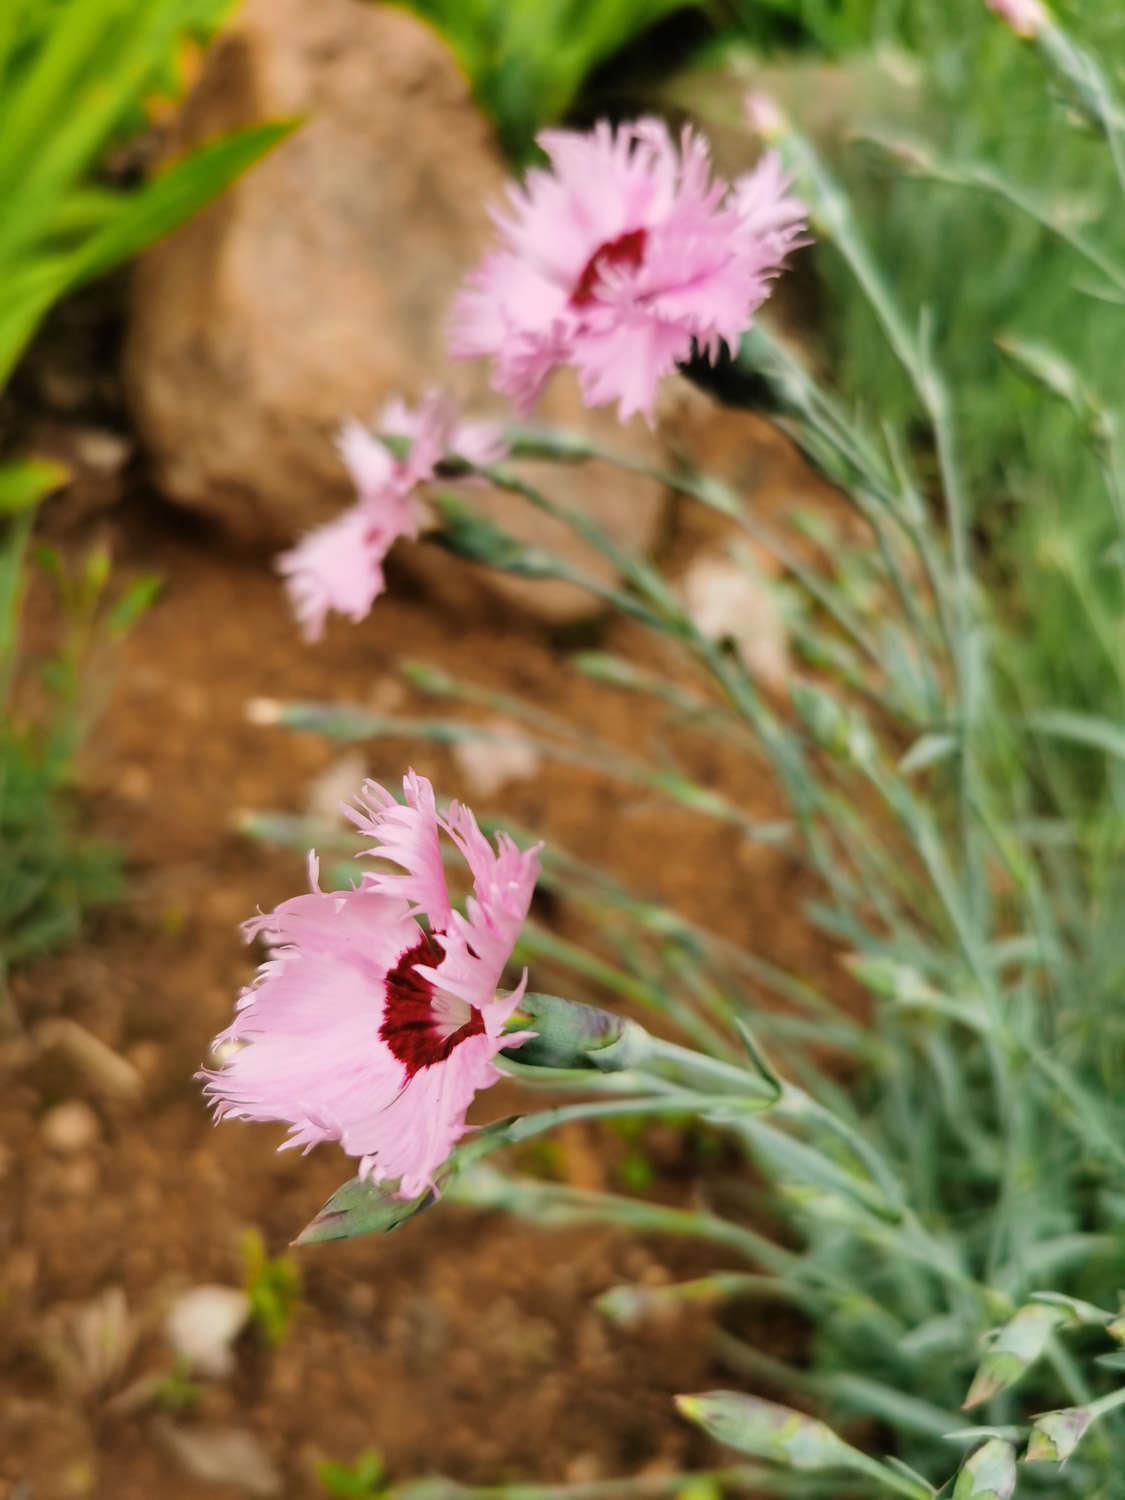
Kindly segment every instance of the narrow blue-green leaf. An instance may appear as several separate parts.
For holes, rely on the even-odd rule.
[[[1125,725],[1096,715],[1066,710],[1047,710],[1031,715],[1026,721],[1027,727],[1033,732],[1095,749],[1117,758],[1125,759]]]
[[[945,1410],[932,1403],[859,1374],[838,1372],[825,1377],[823,1388],[853,1411],[881,1419],[894,1430],[911,1432],[930,1437],[944,1437],[959,1420],[958,1415]]]

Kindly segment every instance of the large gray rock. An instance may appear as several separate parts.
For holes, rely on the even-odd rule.
[[[339,509],[351,496],[332,438],[343,416],[369,417],[390,393],[418,394],[437,383],[482,409],[488,405],[483,372],[447,362],[444,325],[456,285],[488,244],[487,204],[500,193],[505,175],[488,131],[451,56],[435,34],[401,9],[352,0],[246,0],[237,20],[212,49],[174,133],[174,151],[238,125],[284,115],[307,115],[307,122],[218,202],[143,258],[136,271],[125,367],[129,401],[159,488],[177,503],[211,515],[241,539],[279,547]],[[570,470],[552,475],[554,493],[589,507],[623,544],[645,551],[655,540],[665,501],[657,486],[632,478]],[[659,457],[658,444],[642,427],[621,433],[611,415],[588,418],[564,386],[549,396],[541,416],[571,418],[638,456]],[[487,495],[480,502],[525,539],[574,551],[574,545],[516,499]],[[571,588],[508,581],[499,585],[553,619],[572,618],[589,607]],[[459,565],[421,546],[406,563],[427,578]]]

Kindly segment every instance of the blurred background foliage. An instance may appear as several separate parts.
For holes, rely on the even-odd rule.
[[[202,207],[289,131],[289,122],[271,123],[228,135],[157,170],[145,181],[135,165],[114,165],[114,152],[147,132],[190,82],[197,53],[231,8],[227,0],[8,0],[0,9],[0,189],[5,207],[0,222],[0,393],[43,318],[65,294],[126,261]],[[32,524],[37,504],[68,480],[60,465],[8,453],[8,436],[0,436],[0,561],[0,983],[7,964],[74,937],[85,906],[114,894],[117,882],[114,856],[85,839],[73,800],[74,758],[90,721],[89,673],[104,646],[128,628],[153,595],[150,578],[117,590],[110,582],[110,558],[98,547],[72,567],[54,549],[32,545]],[[26,594],[36,568],[54,595],[56,626],[47,645],[29,655],[22,627]]]
[[[184,54],[216,25],[224,9],[211,0],[57,0],[47,6],[14,0],[0,11],[0,188],[6,206],[0,229],[0,383],[5,381],[44,314],[63,294],[127,260],[203,206],[292,127],[284,122],[233,133],[163,167],[144,183],[115,181],[106,161],[116,144],[136,136],[153,117],[162,94],[182,91]]]

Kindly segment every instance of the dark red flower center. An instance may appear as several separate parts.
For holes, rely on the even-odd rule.
[[[408,1081],[421,1069],[446,1060],[460,1043],[486,1031],[481,1011],[465,1002],[439,993],[432,983],[417,972],[419,966],[433,967],[441,960],[442,950],[437,939],[422,935],[416,945],[404,952],[387,975],[385,1008],[379,1035],[394,1056],[405,1067]]]
[[[614,240],[603,243],[589,259],[580,276],[570,298],[571,305],[578,308],[587,307],[597,300],[596,293],[605,271],[617,267],[636,269],[642,263],[648,233],[643,227],[623,233]]]

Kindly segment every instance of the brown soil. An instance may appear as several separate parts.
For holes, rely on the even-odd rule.
[[[395,1481],[438,1471],[464,1481],[580,1479],[688,1465],[708,1457],[703,1441],[676,1417],[668,1397],[722,1379],[709,1351],[709,1320],[694,1313],[632,1332],[609,1328],[591,1302],[618,1281],[672,1281],[725,1262],[707,1249],[591,1228],[547,1233],[502,1218],[440,1206],[394,1235],[299,1252],[304,1294],[288,1339],[273,1351],[252,1331],[243,1338],[234,1378],[207,1384],[193,1413],[178,1418],[134,1393],[137,1378],[171,1369],[160,1316],[174,1290],[209,1280],[237,1286],[244,1275],[239,1235],[254,1225],[278,1253],[348,1173],[337,1150],[276,1154],[281,1129],[211,1124],[192,1076],[255,961],[238,940],[238,921],[292,893],[304,879],[299,859],[240,837],[234,821],[242,809],[303,810],[312,780],[342,754],[339,745],[247,722],[245,703],[258,695],[351,700],[422,712],[395,670],[404,654],[555,709],[636,752],[655,740],[659,716],[569,673],[544,633],[522,616],[482,608],[454,619],[438,614],[400,578],[363,627],[336,626],[317,650],[301,646],[264,559],[234,554],[217,537],[140,500],[98,522],[113,534],[119,568],[155,570],[166,580],[160,599],[119,653],[107,708],[83,769],[94,825],[128,852],[129,899],[94,922],[83,944],[16,974],[12,994],[28,1036],[56,1017],[73,1019],[133,1064],[144,1084],[138,1102],[113,1097],[98,1074],[25,1042],[9,1046],[0,1097],[0,1497],[224,1500],[247,1491],[189,1478],[161,1437],[170,1421],[249,1428],[283,1474],[285,1496],[320,1495],[316,1463],[377,1447]],[[812,978],[838,975],[831,954],[810,949],[800,907],[808,883],[793,857],[584,770],[550,764],[483,805],[463,784],[448,753],[425,744],[382,742],[364,747],[367,772],[390,783],[412,762],[440,787],[611,869],[625,882]],[[70,1390],[47,1359],[45,1335],[66,1308],[121,1286],[139,1330],[136,1351],[105,1392]],[[694,749],[693,770],[766,820],[780,813],[764,775],[720,744]],[[566,1180],[615,1186],[621,1138],[570,1130],[546,1165]],[[696,1192],[691,1145],[665,1127],[645,1136],[659,1195],[681,1202]],[[68,1156],[50,1151],[40,1122],[51,1105],[81,1099],[97,1113],[97,1142]],[[751,1332],[764,1347],[790,1354],[799,1333],[784,1319],[762,1312]],[[483,1119],[527,1105],[507,1086],[479,1100]],[[630,650],[635,637],[614,625],[603,643]],[[575,932],[574,918],[544,903],[539,913]]]

